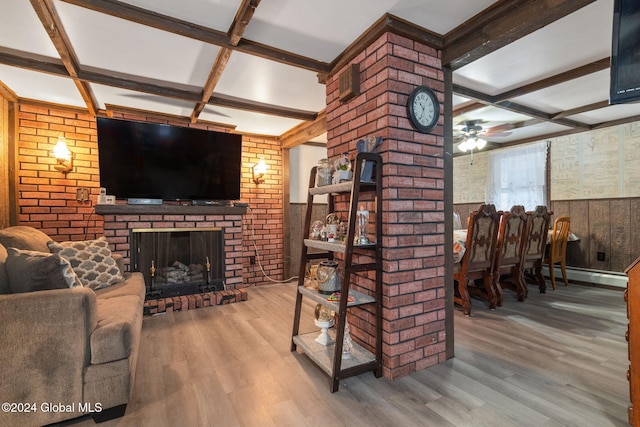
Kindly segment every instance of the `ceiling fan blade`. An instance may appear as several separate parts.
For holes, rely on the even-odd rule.
[[[512,134],[512,132],[505,132],[507,131],[499,132],[493,132],[487,131],[487,132],[482,134],[482,136],[487,137],[504,137],[508,136]]]
[[[515,128],[517,127],[515,124],[511,123],[504,123],[506,124],[497,125],[487,129],[486,131],[489,133],[497,133],[510,130]]]

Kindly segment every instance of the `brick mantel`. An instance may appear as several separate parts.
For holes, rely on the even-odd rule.
[[[243,215],[247,212],[247,207],[225,206],[200,206],[173,204],[151,205],[140,205],[118,204],[108,205],[96,205],[95,212],[100,215],[110,214],[121,215],[141,214],[162,215]]]

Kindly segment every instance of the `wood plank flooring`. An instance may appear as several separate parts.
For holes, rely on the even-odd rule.
[[[338,393],[330,394],[328,377],[302,354],[289,352],[295,293],[295,283],[249,288],[249,301],[145,318],[134,395],[124,417],[101,425],[108,426],[491,426],[627,426],[628,386],[627,379],[626,308],[621,291],[570,284],[541,296],[533,286],[525,303],[520,303],[507,291],[504,307],[491,311],[475,299],[471,318],[455,310],[455,357],[445,363],[394,381],[379,379],[368,373],[342,381]],[[305,304],[301,332],[314,330],[311,304]],[[90,419],[82,418],[66,424],[84,426],[94,425]]]

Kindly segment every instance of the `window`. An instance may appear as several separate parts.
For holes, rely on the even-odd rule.
[[[526,210],[532,210],[539,205],[546,205],[547,183],[547,142],[541,142],[512,148],[489,151],[488,156],[488,169],[486,199],[488,203],[493,203],[498,210],[508,210],[514,205],[523,205]]]

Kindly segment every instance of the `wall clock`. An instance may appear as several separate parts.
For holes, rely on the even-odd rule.
[[[430,88],[426,86],[417,86],[411,93],[408,100],[407,109],[409,118],[416,129],[422,133],[426,133],[432,130],[437,124],[439,117],[440,104],[434,91]]]

